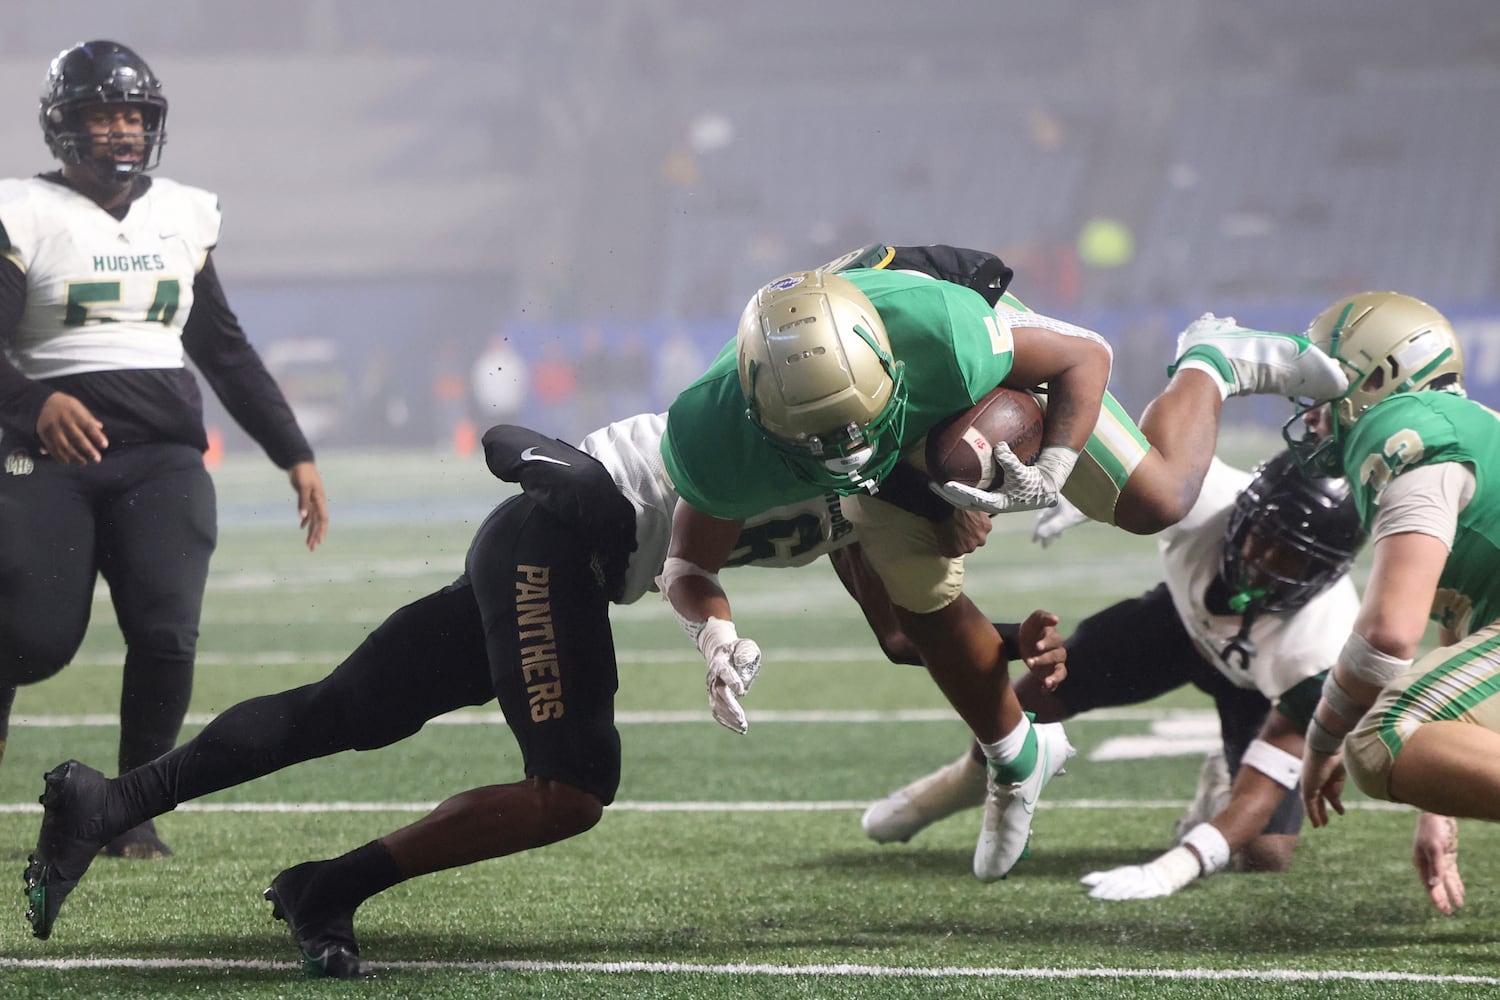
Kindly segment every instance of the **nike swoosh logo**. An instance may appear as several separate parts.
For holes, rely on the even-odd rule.
[[[1027,814],[1033,814],[1039,799],[1041,787],[1039,786],[1037,793],[1028,799],[1023,791],[1019,796],[1022,807]],[[1045,773],[1045,769],[1050,765],[1050,750],[1044,745],[1039,748],[1040,752],[1037,767]]]
[[[570,463],[554,458],[540,454],[536,447],[529,447],[521,452],[520,457],[522,461],[535,462],[545,462],[570,467]]]
[[[159,239],[164,240],[173,239],[178,235],[174,232],[167,232],[159,234]]]

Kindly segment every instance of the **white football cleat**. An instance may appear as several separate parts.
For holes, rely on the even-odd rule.
[[[1231,780],[1223,750],[1217,749],[1206,754],[1200,769],[1194,798],[1174,824],[1174,844],[1180,844],[1187,833],[1201,823],[1208,823],[1227,807],[1231,793]]]
[[[1068,740],[1061,723],[1033,724],[1037,742],[1037,756],[1032,772],[1019,783],[999,783],[989,776],[984,807],[983,823],[974,856],[973,869],[976,878],[988,882],[1004,878],[1025,854],[1030,835],[1033,814],[1042,789],[1056,774],[1063,773],[1065,763],[1076,751]]]
[[[861,817],[861,827],[866,836],[879,843],[904,842],[928,826],[955,813],[982,805],[985,800],[987,777],[985,764],[966,749],[962,756],[949,764],[918,779],[872,804]]]
[[[1242,328],[1231,317],[1219,318],[1208,312],[1187,327],[1179,337],[1176,362],[1169,369],[1169,375],[1186,365],[1209,372],[1224,385],[1229,395],[1265,394],[1322,400],[1337,399],[1348,389],[1348,380],[1338,363],[1318,349],[1303,336]]]

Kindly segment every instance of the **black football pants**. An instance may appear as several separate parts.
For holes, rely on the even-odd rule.
[[[121,701],[121,769],[139,765],[170,749],[175,743],[189,699],[203,593],[216,540],[216,502],[213,484],[196,447],[167,443],[119,446],[107,450],[102,463],[70,467],[44,457],[10,458],[0,473],[0,684],[30,684],[54,675],[72,660],[88,630],[97,575],[106,579],[126,648]]]
[[[499,506],[478,530],[468,556],[466,574],[456,582],[391,613],[327,678],[305,686],[241,702],[219,715],[192,740],[125,777],[120,786],[127,814],[116,818],[125,828],[189,800],[254,779],[299,762],[344,751],[382,748],[416,733],[428,720],[462,707],[482,705],[496,698],[522,751],[525,775],[567,782],[609,803],[618,789],[621,745],[612,718],[618,675],[606,600],[588,543],[523,494]]]

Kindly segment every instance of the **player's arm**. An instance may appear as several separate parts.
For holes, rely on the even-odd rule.
[[[232,417],[258,443],[277,466],[285,470],[297,497],[297,510],[309,550],[316,548],[325,538],[329,520],[327,497],[312,451],[280,389],[244,332],[227,302],[210,254],[193,282],[194,303],[182,330],[183,347]]]
[[[1014,354],[1011,371],[1002,384],[1024,389],[1047,385],[1047,400],[1042,447],[1065,447],[1076,453],[1084,447],[1097,424],[1112,365],[1112,351],[1103,339],[1090,331],[1058,323],[1064,330],[1018,325],[1012,327]]]
[[[1448,546],[1442,539],[1422,532],[1407,531],[1378,538],[1374,545],[1371,571],[1352,632],[1327,679],[1307,732],[1300,790],[1309,819],[1316,828],[1328,823],[1327,806],[1343,814],[1342,791],[1345,778],[1340,751],[1343,739],[1375,701],[1383,687],[1410,664],[1425,630],[1440,575],[1448,556]]]
[[[108,442],[101,423],[82,402],[75,397],[25,376],[0,349],[0,422],[65,464],[83,464],[100,461]],[[27,289],[25,272],[13,258],[0,253],[0,348],[15,338],[26,303]]]
[[[1297,787],[1303,744],[1300,722],[1292,722],[1279,708],[1271,712],[1256,739],[1250,743],[1232,785],[1229,800],[1218,814],[1187,831],[1180,844],[1148,863],[1089,873],[1082,880],[1093,898],[1112,900],[1155,898],[1173,894],[1197,880],[1225,869],[1232,856],[1256,840],[1286,795]]]
[[[743,735],[749,726],[738,699],[747,693],[760,667],[761,655],[758,645],[737,635],[727,594],[719,583],[718,574],[730,558],[740,533],[743,522],[712,517],[679,500],[674,511],[672,534],[658,586],[685,631],[709,664],[706,682],[712,714],[720,724]]]
[[[901,628],[883,582],[868,563],[858,542],[829,553],[829,559],[846,590],[856,601],[887,659],[894,663],[923,665],[916,646]],[[1037,609],[1022,623],[993,623],[1002,640],[1007,660],[1021,659],[1030,671],[1040,674],[1045,689],[1052,690],[1065,674],[1063,668],[1066,658],[1063,638],[1056,628],[1059,620],[1054,613]]]
[[[1095,333],[1062,322],[1013,311],[1000,318],[1011,323],[1012,365],[1001,384],[1015,388],[1028,389],[1043,385],[1047,386],[1047,403],[1041,448],[1032,465],[1022,464],[1003,441],[994,448],[995,461],[1004,471],[1003,484],[994,493],[958,483],[933,483],[933,490],[956,507],[995,513],[1052,508],[1098,421],[1112,363],[1112,353],[1107,343]]]

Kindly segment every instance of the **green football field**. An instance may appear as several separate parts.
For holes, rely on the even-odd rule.
[[[945,820],[905,845],[875,845],[860,834],[859,814],[871,800],[958,755],[967,735],[920,669],[886,664],[828,567],[726,573],[741,632],[763,644],[766,665],[746,703],[751,731],[741,738],[713,724],[705,707],[702,662],[657,598],[615,612],[625,773],[618,800],[593,832],[549,848],[415,880],[374,898],[358,912],[362,952],[375,977],[354,983],[310,982],[260,892],[279,870],[302,860],[334,856],[410,821],[455,791],[519,778],[519,752],[492,707],[449,716],[395,747],[312,762],[191,804],[157,822],[177,856],[156,863],[100,859],[68,903],[49,942],[30,938],[19,877],[37,832],[42,772],[68,756],[113,769],[120,651],[106,592],[96,599],[94,628],[77,661],[51,681],[21,691],[0,779],[0,855],[11,870],[11,918],[0,921],[0,996],[801,997],[1469,997],[1500,992],[1500,838],[1493,827],[1465,822],[1460,833],[1469,905],[1446,919],[1429,905],[1408,862],[1413,813],[1360,800],[1328,830],[1308,831],[1290,875],[1218,875],[1168,899],[1111,904],[1088,899],[1077,880],[1091,870],[1147,860],[1166,847],[1216,727],[1206,699],[1194,691],[1068,723],[1079,756],[1047,790],[1035,820],[1031,855],[1007,880],[986,886],[969,875],[978,811]],[[480,460],[361,453],[324,460],[335,520],[328,544],[314,555],[302,549],[285,481],[261,459],[234,455],[217,475],[224,526],[208,594],[189,732],[239,699],[320,678],[390,611],[456,576],[471,529],[507,487],[489,478]],[[1044,553],[1029,542],[1030,516],[1001,518],[987,548],[969,563],[970,592],[994,617],[1014,619],[1039,606],[1059,612],[1064,626],[1159,579],[1154,543],[1094,525],[1078,529]]]

